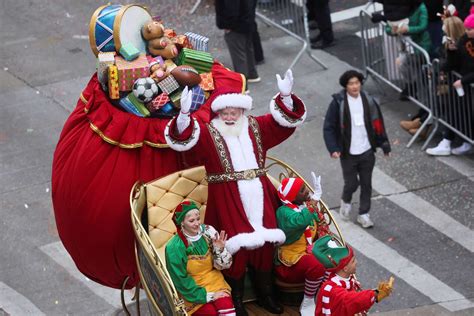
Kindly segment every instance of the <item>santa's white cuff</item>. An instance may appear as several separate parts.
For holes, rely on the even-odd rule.
[[[299,118],[293,118],[287,115],[281,108],[277,103],[275,100],[278,96],[279,95],[275,95],[270,102],[270,112],[275,121],[281,126],[285,127],[292,128],[302,125],[306,118],[307,114],[306,108],[304,104],[303,103],[304,110],[304,114]],[[292,110],[290,111],[293,111],[293,106],[292,104]]]
[[[200,128],[195,118],[193,118],[193,130],[191,135],[188,139],[184,140],[177,140],[173,138],[170,134],[170,128],[172,120],[167,124],[164,131],[164,135],[166,142],[170,147],[172,149],[178,151],[185,151],[189,150],[196,145],[199,139],[200,133]]]

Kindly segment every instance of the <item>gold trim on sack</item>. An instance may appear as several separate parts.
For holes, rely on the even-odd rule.
[[[87,105],[88,101],[84,96],[82,92],[80,95],[80,99],[84,104],[84,105]],[[89,112],[89,108],[88,108],[85,106],[84,108],[84,112],[87,113]]]
[[[130,144],[124,144],[114,140],[108,137],[95,125],[91,122],[90,123],[90,128],[96,133],[106,142],[112,145],[118,146],[118,147],[126,149],[133,149],[142,147],[144,144],[157,148],[169,148],[169,145],[166,144],[154,143],[146,140],[142,142]]]
[[[258,163],[260,168],[264,168],[264,162],[263,149],[262,140],[258,123],[254,117],[250,116],[248,118],[249,125],[255,137],[256,141],[258,158]]]

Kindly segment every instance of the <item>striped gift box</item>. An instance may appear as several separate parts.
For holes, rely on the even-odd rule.
[[[170,74],[167,77],[158,83],[158,87],[165,93],[169,95],[179,88],[179,85],[175,78]]]
[[[149,68],[149,64],[147,58],[145,54],[141,54],[136,60],[130,61],[126,60],[120,56],[115,56],[115,63],[117,67],[118,71],[118,75],[119,91],[130,91],[133,89],[133,85],[136,80],[140,78],[148,77],[150,74]]]
[[[178,57],[178,65],[189,65],[194,67],[200,74],[203,73],[210,72],[213,62],[213,58],[211,54],[207,52],[190,49],[186,48],[183,48],[180,53]]]
[[[185,34],[189,40],[189,41],[195,50],[203,51],[208,52],[209,50],[208,48],[209,38],[192,32],[186,32]]]

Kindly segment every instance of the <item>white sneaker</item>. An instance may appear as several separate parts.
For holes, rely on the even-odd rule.
[[[301,316],[314,316],[315,314],[315,307],[316,309],[315,301],[315,297],[309,297],[305,295],[304,296],[303,300],[300,306],[300,312]]]
[[[427,154],[435,156],[449,156],[451,153],[451,141],[446,139],[443,139],[436,147],[432,148],[428,148],[426,151]]]
[[[469,152],[473,147],[470,143],[466,142],[462,142],[464,143],[460,146],[452,149],[451,152],[452,154],[457,155],[463,155]]]
[[[342,199],[341,201],[341,205],[339,211],[340,216],[345,220],[349,220],[349,215],[351,211],[351,203],[345,203]]]
[[[372,222],[368,213],[360,215],[358,215],[357,220],[357,222],[364,228],[369,228],[374,226],[374,223]]]
[[[257,83],[261,81],[261,79],[259,76],[255,78],[247,78],[247,82],[250,83]]]

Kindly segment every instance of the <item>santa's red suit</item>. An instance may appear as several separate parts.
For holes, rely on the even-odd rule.
[[[358,314],[365,315],[370,308],[375,302],[375,290],[360,290],[360,286],[353,276],[346,279],[341,277],[337,274],[333,273],[326,282],[323,283],[317,297],[316,311],[315,316],[326,316],[330,315],[337,316],[353,316]]]
[[[279,202],[275,188],[265,174],[264,168],[266,151],[287,139],[294,131],[295,127],[303,123],[306,115],[305,106],[300,99],[292,94],[293,112],[287,109],[278,95],[270,103],[270,114],[256,117],[244,116],[242,131],[239,136],[222,135],[213,123],[198,123],[195,119],[180,135],[177,130],[176,119],[172,120],[165,132],[165,138],[170,147],[179,151],[188,151],[202,160],[206,169],[209,185],[205,222],[228,233],[229,238],[225,246],[234,256],[234,264],[225,274],[236,279],[243,277],[248,260],[257,270],[270,271],[272,266],[273,246],[269,247],[270,251],[259,251],[260,258],[253,260],[246,251],[238,251],[242,249],[253,249],[261,247],[266,243],[284,243],[285,235],[277,226],[275,215]],[[237,101],[232,103],[233,107],[240,107]]]

